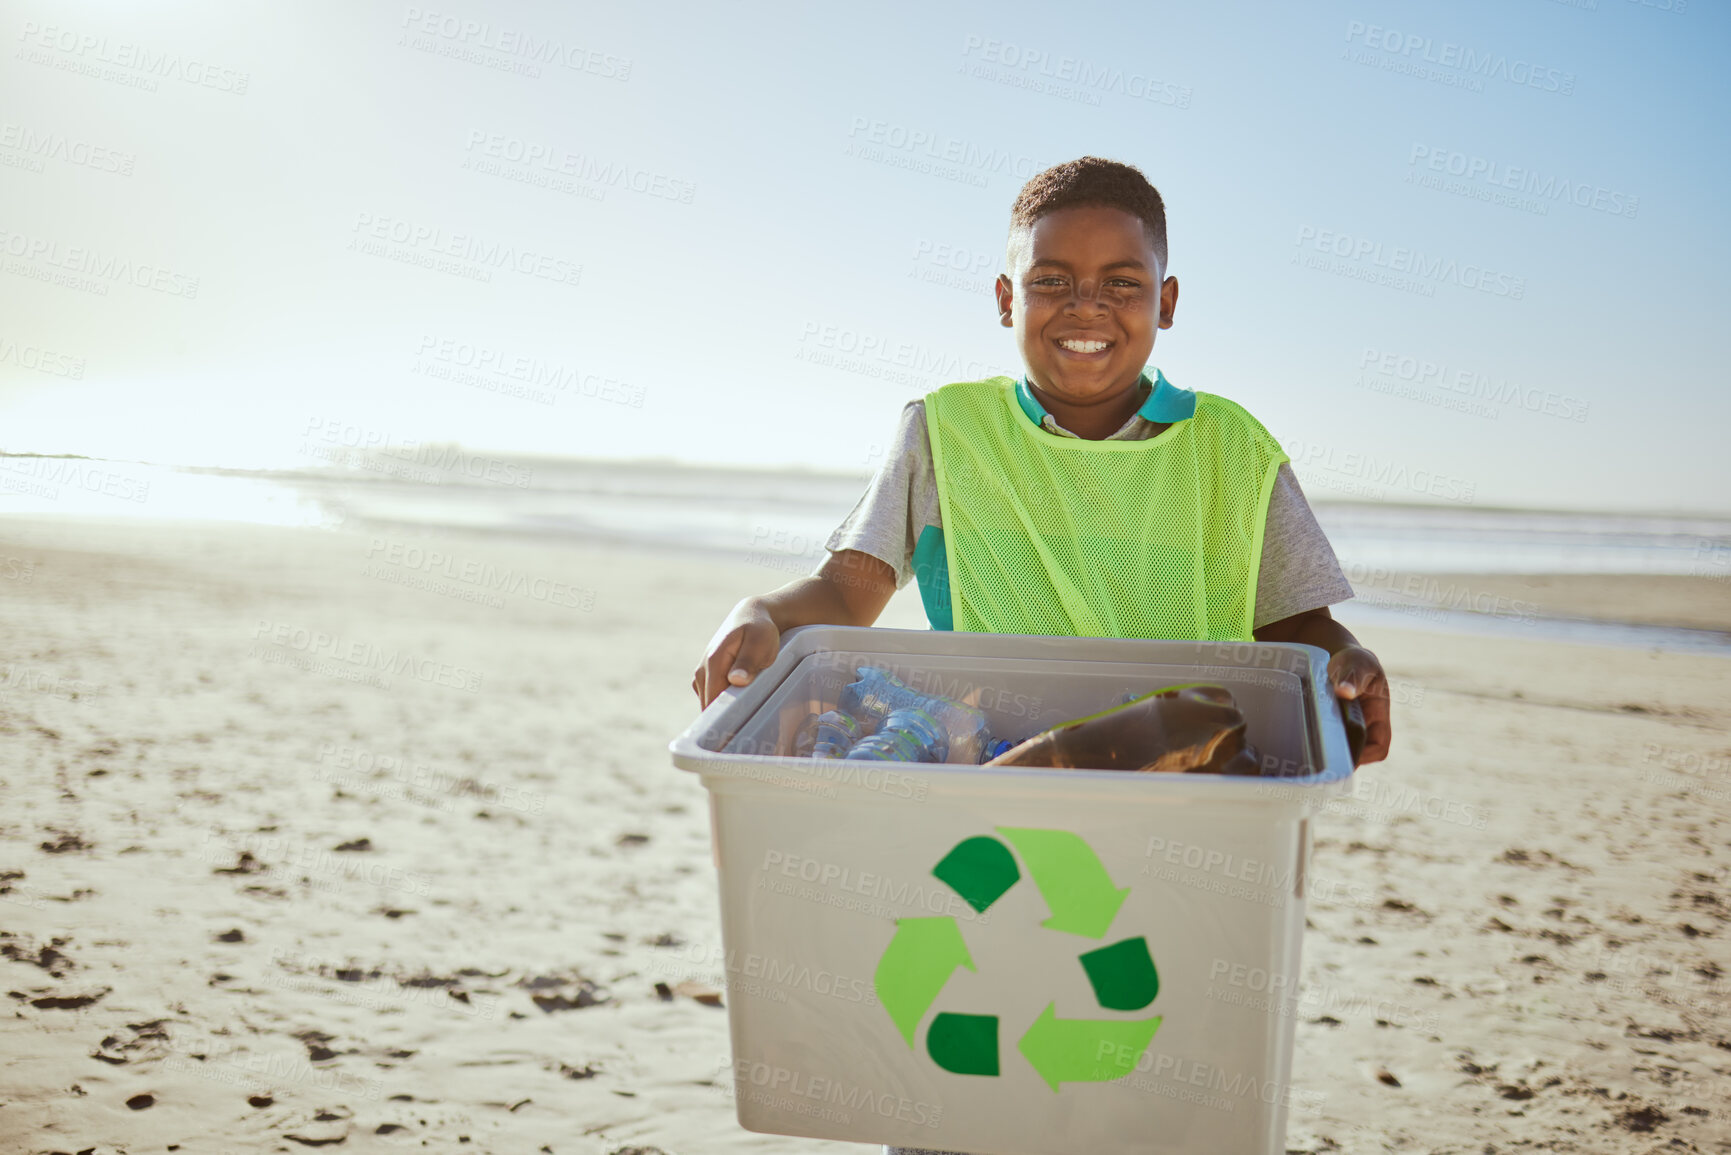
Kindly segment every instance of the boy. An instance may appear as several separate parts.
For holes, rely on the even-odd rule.
[[[1000,324],[1014,330],[1027,375],[950,385],[904,407],[895,448],[853,511],[825,544],[831,554],[815,574],[738,604],[713,637],[692,686],[705,706],[729,685],[744,685],[774,660],[782,632],[808,623],[871,625],[894,593],[916,574],[933,628],[1031,634],[1228,639],[1307,643],[1326,649],[1336,695],[1361,701],[1366,727],[1361,764],[1383,760],[1391,741],[1386,678],[1377,658],[1331,617],[1327,607],[1353,595],[1274,438],[1232,401],[1176,388],[1147,363],[1158,331],[1172,326],[1179,283],[1167,275],[1166,214],[1158,191],[1132,166],[1086,156],[1051,168],[1027,182],[1013,206],[1006,270],[995,286]]]

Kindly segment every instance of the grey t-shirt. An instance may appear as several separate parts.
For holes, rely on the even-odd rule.
[[[825,542],[828,551],[857,550],[880,559],[895,570],[898,590],[913,578],[913,553],[924,526],[941,527],[941,515],[923,400],[913,400],[903,408],[895,441],[887,458],[853,510]],[[1348,600],[1354,595],[1288,464],[1281,464],[1270,496],[1252,625],[1258,628],[1296,614]],[[1166,428],[1135,413],[1108,440],[1148,439]],[[1047,413],[1042,427],[1055,435],[1075,437]]]

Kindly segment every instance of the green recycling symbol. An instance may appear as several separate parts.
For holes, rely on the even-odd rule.
[[[1043,927],[1096,940],[1104,939],[1130,890],[1117,888],[1092,848],[1076,833],[1052,829],[997,827],[997,831],[1016,851],[994,837],[978,836],[961,840],[931,871],[981,914],[1019,882],[1018,853],[1051,912]],[[878,999],[912,1050],[919,1026],[958,966],[977,971],[954,916],[900,918],[873,976]],[[1106,1082],[1131,1073],[1163,1020],[1060,1019],[1052,1002],[1020,1036],[1018,1049],[1055,1093],[1063,1082]],[[1136,1012],[1152,1003],[1159,991],[1158,974],[1145,938],[1138,935],[1080,954],[1079,959],[1102,1009]],[[963,1075],[999,1076],[998,1016],[939,1012],[927,1032],[927,1053],[944,1070]]]

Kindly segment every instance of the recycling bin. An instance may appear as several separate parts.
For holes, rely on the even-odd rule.
[[[813,626],[788,632],[776,661],[747,687],[726,690],[670,746],[675,766],[698,773],[707,791],[718,874],[735,1106],[744,1128],[779,1134],[996,1155],[1283,1152],[1288,1110],[1315,1106],[1289,1083],[1312,815],[1351,787],[1352,757],[1326,678],[1326,652],[1307,645],[1126,640]],[[800,725],[836,704],[862,667],[884,668],[921,693],[940,694],[984,712],[993,737],[1019,739],[1163,686],[1203,682],[1228,687],[1243,711],[1263,775],[1170,774],[793,758]]]

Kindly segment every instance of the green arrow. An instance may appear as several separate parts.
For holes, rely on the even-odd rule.
[[[1130,889],[1117,889],[1093,850],[1076,834],[1063,830],[999,827],[998,832],[1006,837],[1021,855],[1052,914],[1042,926],[1095,939],[1104,937]]]
[[[873,978],[877,996],[911,1049],[919,1023],[958,965],[977,971],[954,918],[949,916],[898,919],[896,933],[880,959]]]
[[[993,1016],[939,1012],[927,1033],[927,1050],[934,1061],[945,1070],[958,1074],[995,1077],[999,1075],[998,1031],[999,1019]]]
[[[1148,1006],[1157,996],[1159,989],[1158,973],[1144,937],[1138,936],[1081,955],[1080,960],[1093,988],[1098,1002],[1103,1008],[1122,1011],[1136,1011]]]
[[[1020,874],[1014,858],[1009,849],[995,839],[981,836],[966,839],[956,845],[931,872],[953,889],[977,911],[983,913],[1020,879]]]
[[[1138,1021],[1074,1020],[1055,1018],[1055,1003],[1049,1005],[1019,1041],[1018,1048],[1055,1093],[1061,1082],[1103,1082],[1118,1079],[1130,1073],[1153,1039],[1163,1017]]]

